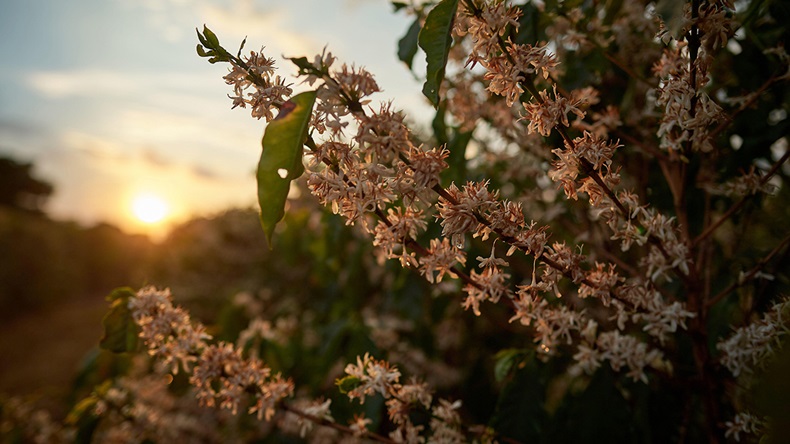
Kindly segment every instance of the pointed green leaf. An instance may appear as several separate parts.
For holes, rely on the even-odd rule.
[[[196,29],[196,30],[200,44],[197,45],[197,52],[202,57],[210,57],[209,62],[213,64],[219,62],[226,62],[230,61],[232,57],[220,44],[216,35],[204,25],[203,33],[202,33]]]
[[[113,291],[106,299],[112,302],[109,312],[104,317],[102,322],[104,329],[104,334],[100,341],[100,347],[115,353],[132,352],[137,351],[138,327],[132,317],[131,312],[128,306],[129,300],[136,295],[130,288],[121,288]]]
[[[518,361],[524,359],[524,351],[519,349],[506,349],[498,352],[495,357],[496,362],[494,371],[495,379],[498,383],[502,383],[510,373]]]
[[[304,74],[308,74],[315,70],[315,68],[311,62],[305,57],[297,57],[299,58],[293,57],[295,58],[288,58],[291,62],[295,64],[299,69],[299,73],[300,75]]]
[[[396,12],[407,7],[409,5],[403,2],[391,1],[393,2],[391,2],[395,12]]]
[[[277,117],[268,124],[262,142],[263,149],[257,171],[258,197],[261,210],[260,218],[270,249],[272,248],[272,238],[275,225],[284,217],[284,209],[291,181],[299,177],[303,173],[302,152],[316,95],[315,90],[296,95],[282,106]]]
[[[215,49],[219,48],[220,46],[217,36],[204,24],[203,34],[210,48]]]
[[[425,51],[427,65],[426,80],[423,87],[423,93],[435,107],[438,106],[440,85],[444,78],[445,67],[447,62],[452,40],[451,32],[459,0],[441,0],[428,14],[423,28],[419,33],[418,41],[420,47]]]
[[[409,69],[412,69],[413,60],[418,50],[418,39],[421,28],[419,18],[414,20],[414,21],[405,35],[398,42],[398,59],[405,62]]]
[[[201,44],[197,44],[196,49],[199,56],[204,57],[208,57],[210,56],[209,52],[207,52]]]
[[[241,53],[246,43],[247,37],[245,36],[240,45],[239,49],[237,53],[237,57],[239,58],[243,57],[241,55]]]

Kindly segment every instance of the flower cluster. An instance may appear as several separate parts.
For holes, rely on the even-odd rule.
[[[732,420],[725,422],[726,429],[725,434],[727,438],[732,437],[736,442],[740,442],[741,434],[750,435],[758,435],[765,427],[765,421],[761,420],[749,413],[742,412],[735,415]]]
[[[295,411],[304,413],[304,415],[299,415],[293,412],[288,412],[280,422],[280,426],[286,431],[304,438],[308,433],[313,431],[315,427],[315,419],[326,420],[324,421],[334,422],[330,409],[332,400],[315,399],[317,400],[303,399],[297,399],[291,404]]]
[[[95,439],[102,442],[140,442],[144,440],[155,440],[189,442],[209,442],[218,443],[224,441],[219,431],[226,421],[220,413],[200,407],[193,397],[177,397],[168,390],[169,380],[161,375],[150,374],[136,377],[129,376],[118,379],[112,386],[95,391],[96,402],[93,413],[105,423],[112,423],[113,427],[102,427]]]
[[[233,96],[229,95],[233,102],[233,108],[239,107],[244,108],[250,105],[252,117],[259,119],[264,118],[267,122],[274,118],[273,110],[277,109],[287,101],[293,91],[280,76],[274,74],[275,66],[274,59],[265,56],[262,49],[258,52],[251,51],[249,56],[241,58],[231,58],[231,68],[229,73],[223,77],[226,83],[233,86]]]
[[[721,195],[732,197],[741,197],[761,193],[772,194],[778,190],[776,186],[764,180],[764,175],[753,165],[746,173],[722,184],[711,185],[705,188],[712,194]]]
[[[253,393],[256,402],[249,408],[249,413],[256,413],[258,417],[268,420],[274,415],[277,403],[293,394],[293,383],[279,375],[272,375],[271,369],[258,359],[245,359],[232,344],[224,343],[210,345],[205,341],[210,338],[202,324],[193,325],[189,316],[182,308],[172,306],[170,290],[159,290],[153,287],[145,287],[138,291],[135,297],[130,299],[129,304],[133,319],[140,327],[140,336],[144,340],[150,354],[170,367],[171,373],[178,373],[180,363],[185,370],[192,373],[190,381],[197,389],[197,396],[203,404],[210,406],[218,405],[236,413],[246,394]]]
[[[751,373],[754,369],[759,367],[774,354],[775,349],[779,347],[783,336],[790,332],[790,298],[774,304],[769,311],[764,314],[762,318],[744,327],[738,328],[726,339],[717,344],[717,349],[721,351],[721,361],[735,377],[745,373]]]
[[[377,393],[384,395],[388,393],[395,383],[397,383],[400,377],[400,372],[395,368],[391,368],[389,364],[385,361],[373,359],[367,352],[363,357],[357,357],[357,364],[348,364],[345,369],[345,373],[356,379],[358,385],[347,392],[349,398],[353,399],[357,398],[364,404],[365,397]]]
[[[485,79],[489,81],[487,88],[491,93],[504,96],[508,106],[513,105],[524,90],[521,84],[529,75],[539,74],[545,79],[549,76],[558,63],[555,57],[549,53],[547,45],[535,46],[513,43],[509,38],[502,40],[510,29],[517,30],[519,26],[518,18],[522,15],[518,8],[509,6],[503,1],[485,2],[480,9],[464,9],[456,21],[454,31],[459,36],[470,35],[475,42],[467,61],[467,65],[472,67],[479,64],[486,69]]]
[[[161,361],[174,374],[178,373],[180,365],[188,372],[197,360],[197,354],[207,346],[206,340],[211,339],[203,325],[193,326],[188,313],[180,307],[174,307],[169,289],[159,290],[154,287],[150,286],[141,289],[137,292],[136,297],[130,299],[129,304],[133,319],[140,328],[140,335],[148,349],[148,353]]]
[[[347,364],[345,371],[347,376],[337,382],[340,387],[350,387],[346,392],[350,399],[359,399],[363,404],[366,396],[378,394],[384,397],[389,420],[398,427],[388,435],[396,443],[417,443],[424,442],[433,443],[460,443],[467,442],[458,410],[463,404],[459,401],[451,402],[445,399],[438,399],[437,403],[433,405],[433,396],[426,384],[413,380],[406,384],[399,384],[400,372],[386,361],[375,359],[366,354],[362,357],[357,357],[357,364]],[[422,425],[415,425],[412,421],[411,413],[415,408],[431,412],[432,417],[428,430]],[[358,417],[356,427],[352,423],[352,429],[365,433],[362,426],[367,423],[362,417]]]
[[[523,103],[524,109],[524,117],[529,123],[527,128],[530,133],[538,133],[543,136],[549,136],[552,130],[557,126],[561,124],[568,128],[571,125],[568,119],[568,114],[573,112],[580,120],[586,116],[582,109],[591,99],[589,91],[584,91],[588,94],[580,94],[576,97],[567,98],[557,93],[555,84],[553,90],[553,100],[546,90],[539,91],[539,95],[535,97],[528,103]]]

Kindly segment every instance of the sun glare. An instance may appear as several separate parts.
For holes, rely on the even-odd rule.
[[[147,224],[155,224],[164,220],[167,216],[169,212],[169,206],[163,199],[154,195],[146,194],[135,197],[132,203],[132,210],[136,218]]]

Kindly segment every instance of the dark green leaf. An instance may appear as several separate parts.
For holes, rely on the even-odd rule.
[[[307,136],[308,125],[316,95],[315,90],[296,95],[282,106],[277,117],[268,124],[262,142],[263,148],[257,172],[258,197],[261,210],[260,218],[270,249],[272,248],[272,238],[275,226],[284,217],[284,209],[291,181],[301,176],[304,170],[302,162],[302,148]]]
[[[307,74],[312,72],[316,69],[309,60],[305,57],[297,57],[299,58],[293,57],[295,58],[288,58],[291,62],[295,64],[299,69],[299,74]]]
[[[203,33],[209,48],[216,49],[220,48],[220,45],[217,36],[209,29],[204,24]]]
[[[202,35],[200,31],[196,30],[200,43],[197,47],[198,54],[202,57],[210,57],[209,62],[213,64],[217,62],[225,62],[230,61],[232,57],[219,43],[217,36],[204,25],[204,29]]]
[[[92,395],[83,399],[76,404],[68,414],[66,418],[66,424],[71,425],[75,425],[87,415],[92,415],[95,407],[99,400],[97,396]]]
[[[335,383],[339,390],[342,394],[346,394],[351,391],[355,389],[361,385],[361,380],[355,376],[348,375],[342,378],[338,378]]]
[[[420,31],[418,39],[419,45],[425,52],[427,65],[426,78],[423,88],[423,93],[435,107],[439,105],[439,90],[444,77],[445,68],[452,42],[451,32],[456,11],[458,4],[458,0],[443,0],[428,13],[423,29]]]
[[[449,142],[448,132],[448,128],[445,121],[446,110],[446,106],[441,105],[437,107],[437,111],[435,116],[432,122],[432,128],[438,145],[443,145]]]
[[[606,9],[606,15],[604,21],[604,25],[610,26],[614,21],[619,14],[623,6],[624,0],[612,0]]]
[[[465,183],[466,179],[466,149],[473,135],[473,130],[467,131],[461,131],[457,128],[453,128],[453,135],[448,143],[447,148],[450,152],[447,162],[450,167],[444,171],[447,175],[443,176],[443,180],[460,184]]]
[[[672,36],[676,38],[680,38],[680,34],[681,28],[684,22],[684,14],[683,9],[686,2],[683,0],[661,0],[656,4],[655,11],[656,15],[660,16],[664,22],[667,29]]]
[[[99,400],[94,394],[78,402],[68,415],[66,421],[68,425],[76,426],[76,435],[73,442],[86,443],[93,442],[93,436],[100,419],[95,413],[95,407]]]
[[[419,19],[415,19],[406,34],[398,42],[398,59],[405,62],[409,69],[412,69],[413,60],[418,50],[418,39],[421,28],[420,27]]]
[[[564,401],[556,413],[553,422],[554,429],[549,433],[553,442],[592,443],[606,442],[611,443],[625,443],[640,442],[636,438],[636,428],[642,425],[636,423],[628,403],[624,398],[617,386],[614,373],[607,365],[599,369],[583,392],[579,394],[566,394]]]
[[[105,297],[105,301],[106,300],[111,302],[117,300],[124,300],[128,301],[128,299],[135,296],[135,291],[128,287],[120,287],[122,288],[117,288],[112,291],[109,295]]]
[[[790,381],[787,377],[790,372],[790,341],[785,340],[776,354],[768,359],[768,365],[766,369],[757,373],[757,382],[754,390],[757,406],[762,414],[769,418],[770,432],[775,438],[783,436],[790,437],[790,424],[787,419],[790,418]]]
[[[100,347],[116,353],[131,352],[137,351],[138,327],[132,318],[130,310],[128,306],[129,301],[135,294],[131,289],[125,288],[121,288],[113,291],[106,299],[112,302],[110,310],[103,318],[104,334],[100,341]]]
[[[524,351],[517,349],[506,349],[498,352],[495,357],[496,361],[494,371],[496,381],[502,383],[510,373],[516,363],[524,357]]]
[[[460,184],[465,182],[466,178],[466,159],[465,157],[466,149],[472,137],[473,131],[462,131],[457,127],[448,127],[445,122],[445,118],[446,110],[444,105],[440,104],[432,124],[436,140],[438,145],[445,145],[450,153],[447,161],[449,168],[445,169],[441,174],[441,182],[442,186],[446,187],[453,183]]]
[[[207,57],[211,56],[211,54],[205,50],[203,46],[200,44],[199,43],[196,47],[197,52],[199,56],[203,57]]]
[[[409,5],[406,3],[393,1],[391,2],[395,12],[396,12],[407,7]]]
[[[523,442],[539,442],[547,420],[547,415],[544,408],[545,400],[545,389],[542,383],[541,370],[533,357],[519,363],[519,368],[502,391],[497,403],[496,409],[489,424],[495,430],[505,436]],[[506,350],[506,354],[510,355],[512,351]],[[511,357],[516,358],[515,353]],[[524,358],[523,354],[519,359]]]
[[[241,55],[241,53],[246,43],[247,37],[245,36],[240,45],[239,49],[237,53],[237,57],[239,58],[243,57]]]

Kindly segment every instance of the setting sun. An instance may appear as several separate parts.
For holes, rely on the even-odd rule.
[[[148,194],[136,196],[132,203],[132,209],[135,216],[141,221],[148,224],[154,224],[162,221],[169,214],[169,205],[160,197]]]

